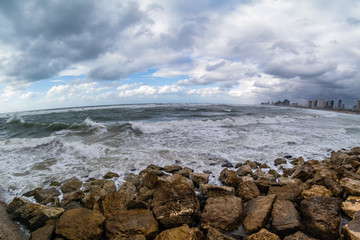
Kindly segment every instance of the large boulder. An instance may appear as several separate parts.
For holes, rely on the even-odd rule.
[[[103,229],[103,225],[105,218],[101,213],[85,208],[77,208],[79,209],[74,209],[66,211],[60,218],[56,224],[56,231],[55,229],[56,234],[60,235],[65,238],[69,240],[87,239],[91,239],[95,240],[102,239]]]
[[[301,197],[301,191],[300,187],[296,184],[294,184],[290,183],[292,184],[287,184],[283,186],[270,186],[268,193],[269,195],[274,194],[277,196],[277,199],[288,200],[292,201],[296,201],[300,199]]]
[[[354,196],[350,196],[341,204],[341,208],[349,217],[353,218],[356,212],[360,211],[360,197]]]
[[[200,194],[205,197],[208,198],[226,196],[233,196],[234,194],[234,188],[232,187],[221,186],[205,184],[200,184]]]
[[[100,179],[97,179],[90,181],[84,184],[84,192],[89,192],[95,189],[96,188],[100,188],[106,191],[106,193],[111,193],[116,191],[116,187],[114,181],[112,180]]]
[[[219,179],[225,186],[233,187],[236,189],[238,186],[242,181],[243,180],[239,177],[238,177],[236,172],[232,170],[229,170],[226,168],[222,170],[220,174]]]
[[[53,239],[53,237],[55,230],[55,225],[57,220],[51,220],[47,221],[46,225],[32,232],[31,233],[29,240],[49,240]]]
[[[358,211],[355,215],[352,221],[351,221],[343,227],[343,232],[347,240],[359,240],[360,238],[360,211]]]
[[[290,176],[293,178],[298,178],[305,182],[308,179],[312,178],[315,174],[315,170],[312,165],[306,162],[296,168],[295,172]]]
[[[227,236],[223,234],[219,231],[214,228],[210,227],[207,231],[206,238],[206,240],[235,240],[234,238]]]
[[[360,180],[356,180],[349,178],[342,178],[340,181],[340,186],[344,188],[346,193],[353,196],[360,196]]]
[[[190,173],[189,177],[194,183],[197,187],[201,184],[206,184],[208,183],[210,174],[206,173]]]
[[[106,236],[110,239],[117,237],[131,237],[137,235],[143,235],[147,238],[151,238],[155,237],[158,231],[158,224],[151,211],[142,209],[134,209],[130,210],[118,211],[116,215],[113,215],[106,220],[105,224],[106,232]]]
[[[254,233],[258,231],[265,226],[269,218],[276,195],[269,195],[267,196],[260,196],[250,201],[245,204],[245,212],[246,216],[243,222],[243,223],[246,233],[250,234]]]
[[[300,217],[292,202],[288,200],[283,200],[277,199],[273,205],[273,209],[271,214],[272,220],[272,225],[275,232],[282,236],[291,234],[292,233],[297,231],[300,227],[301,222],[300,221]]]
[[[260,192],[256,184],[252,181],[245,181],[240,183],[236,191],[236,196],[240,197],[241,198],[245,201],[248,201],[253,199],[259,196],[260,194]]]
[[[197,228],[191,228],[190,229],[188,225],[183,225],[183,226],[170,229],[166,230],[162,232],[158,235],[156,236],[155,240],[186,240],[184,239],[193,240],[202,240],[204,236],[203,232],[201,231]]]
[[[332,197],[333,195],[332,191],[331,191],[325,187],[321,185],[313,185],[308,189],[304,190],[301,194],[303,198],[318,197]]]
[[[93,187],[91,191],[83,198],[82,197],[81,202],[85,205],[83,206],[90,209],[94,209],[94,207],[95,205],[97,209],[98,207],[98,203],[99,199],[107,194],[107,193],[103,188],[97,187]]]
[[[178,174],[174,174],[165,180],[159,180],[154,192],[153,195],[152,207],[157,220],[166,228],[170,228],[180,226],[184,224],[193,224],[193,220],[197,219],[200,214],[200,205],[195,193],[194,189],[194,185],[192,181]]]
[[[60,192],[55,188],[51,188],[47,189],[43,189],[36,191],[35,192],[34,196],[35,200],[39,203],[48,203],[52,201],[54,197],[56,197],[60,195]]]
[[[20,229],[18,225],[15,222],[11,221],[10,217],[6,211],[6,204],[0,201],[0,239],[8,240],[23,240],[27,239],[25,235]]]
[[[270,232],[267,230],[263,228],[258,232],[251,235],[246,238],[246,240],[281,240],[280,237],[275,234]]]
[[[338,184],[340,183],[337,182],[333,179],[331,177],[325,176],[323,179],[324,185],[332,192],[334,196],[338,197],[342,197],[341,196],[343,192],[343,188]]]
[[[240,220],[243,214],[243,204],[242,199],[234,196],[228,196],[222,197],[212,198],[208,199],[205,206],[201,216],[201,224],[202,228],[207,229],[211,227],[215,228],[223,232],[235,230],[240,224]]]
[[[64,194],[63,197],[63,198],[60,203],[60,207],[64,207],[69,203],[73,201],[80,201],[85,196],[84,192],[80,190],[80,191],[73,192]]]
[[[99,208],[101,213],[106,217],[110,217],[113,215],[117,215],[118,210],[119,211],[126,210],[127,208],[127,204],[128,204],[130,200],[128,196],[125,193],[121,192],[114,192],[106,195],[100,198],[98,204],[99,202]]]
[[[68,179],[63,182],[60,188],[61,189],[63,193],[67,193],[77,191],[79,191],[82,186],[83,183],[78,179],[74,177],[69,179]]]
[[[307,231],[313,236],[317,237],[321,239],[338,239],[339,235],[340,213],[339,215],[340,207],[340,202],[338,199],[330,197],[316,197],[312,198],[309,198],[302,201],[300,209],[302,214],[303,219],[303,223],[305,226]]]

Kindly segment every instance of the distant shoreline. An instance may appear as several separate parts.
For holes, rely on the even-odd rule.
[[[302,106],[284,106],[280,105],[266,104],[261,104],[261,106],[265,106],[280,107],[296,108],[301,109],[317,110],[322,111],[334,112],[341,113],[349,114],[360,115],[360,112],[357,112],[349,110],[330,109],[322,108],[310,108]]]

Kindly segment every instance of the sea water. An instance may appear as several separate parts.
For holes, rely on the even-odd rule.
[[[0,200],[8,202],[13,198],[37,187],[49,186],[52,181],[62,181],[74,176],[85,181],[90,177],[100,178],[109,171],[118,173],[120,177],[115,179],[118,186],[122,183],[124,177],[131,173],[137,173],[152,163],[161,166],[175,164],[192,168],[197,172],[212,171],[210,182],[215,183],[224,163],[236,164],[250,160],[265,163],[272,167],[275,159],[287,155],[295,157],[303,156],[306,160],[313,159],[320,160],[330,156],[332,150],[348,149],[360,145],[360,115],[305,109],[264,106],[223,105],[207,104],[147,104],[143,105],[124,105],[58,109],[0,114]]]

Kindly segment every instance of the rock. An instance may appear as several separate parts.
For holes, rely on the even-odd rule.
[[[194,181],[195,186],[199,186],[201,184],[206,184],[208,183],[210,174],[202,173],[190,173],[189,178]]]
[[[273,186],[280,186],[280,184],[278,184],[278,183],[274,181],[270,181],[265,179],[259,179],[255,181],[256,184],[261,193],[265,195],[268,193],[270,187]]]
[[[313,236],[317,237],[321,239],[337,239],[339,236],[339,232],[340,216],[339,212],[340,208],[340,202],[338,199],[329,197],[314,197],[302,200],[300,208],[302,215],[304,224],[307,231]]]
[[[232,170],[228,170],[226,167],[225,170],[224,168],[220,174],[219,180],[226,186],[233,187],[236,189],[242,180],[241,178],[237,176],[236,172]]]
[[[252,181],[246,181],[241,183],[240,183],[236,191],[236,196],[237,196],[243,199],[245,202],[253,199],[259,196],[260,194],[260,192],[256,184]]]
[[[305,162],[303,158],[304,157],[299,156],[301,157],[296,158],[291,161],[291,164],[296,165],[300,165],[304,163]]]
[[[210,227],[207,232],[206,236],[206,240],[235,240],[234,238],[227,236],[223,234],[214,228]]]
[[[177,165],[168,165],[164,167],[164,171],[169,172],[167,173],[172,173],[178,171],[182,169],[182,167]]]
[[[251,234],[258,231],[265,226],[269,218],[274,200],[275,200],[276,195],[270,195],[266,196],[260,196],[246,203],[244,208],[246,216],[244,220],[243,219],[243,223],[246,233]]]
[[[242,165],[237,171],[237,175],[241,176],[245,176],[249,174],[252,174],[253,173],[252,168],[248,165]]]
[[[114,192],[106,195],[100,198],[98,202],[99,202],[99,207],[100,211],[104,216],[108,218],[114,215],[117,215],[117,212],[122,211],[127,209],[127,206],[130,200],[128,196],[125,193],[121,192]]]
[[[235,230],[240,224],[240,220],[243,213],[243,204],[242,199],[234,196],[227,196],[223,197],[212,198],[208,199],[201,215],[201,224],[202,228],[207,229],[211,227],[215,228],[223,232]]]
[[[27,238],[23,232],[21,231],[19,227],[15,222],[11,221],[10,217],[6,211],[6,204],[0,201],[0,239],[7,240],[26,240]]]
[[[330,177],[327,177],[327,176],[323,178],[324,185],[332,192],[334,196],[338,197],[342,196],[343,190],[343,188],[335,181]]]
[[[226,168],[234,168],[234,165],[230,162],[226,161],[225,163],[221,164],[221,167]]]
[[[232,187],[221,186],[204,184],[200,184],[200,194],[205,197],[207,198],[211,198],[225,196],[233,196],[234,194],[234,188]]]
[[[294,184],[299,186],[300,185],[304,183],[299,179],[295,178],[283,177],[284,176],[278,178],[278,183],[281,185]]]
[[[290,176],[293,178],[298,178],[302,180],[302,181],[306,181],[307,179],[312,178],[315,174],[315,170],[312,165],[308,164],[310,163],[305,162],[296,168],[295,172]]]
[[[120,176],[116,173],[112,172],[108,172],[102,177],[105,179],[110,179],[115,177],[119,177]]]
[[[61,186],[61,183],[57,181],[52,181],[50,184],[50,186],[57,187]]]
[[[263,171],[259,169],[257,170],[253,173],[253,176],[254,178],[259,180],[262,179],[273,182],[275,182],[275,180],[276,180],[274,176]]]
[[[31,190],[23,194],[23,196],[27,197],[31,197],[35,195],[36,192],[42,189],[43,188],[38,188]]]
[[[286,177],[290,176],[295,172],[296,168],[282,168],[282,167],[281,165],[280,169],[283,170],[283,176]]]
[[[150,189],[150,190],[155,188],[158,182],[158,177],[155,173],[151,172],[150,172],[145,175],[143,184],[149,189]]]
[[[106,231],[106,235],[109,239],[113,239],[115,237],[130,237],[136,235],[145,235],[146,238],[151,238],[151,239],[155,237],[158,231],[158,224],[151,211],[142,209],[133,209],[131,210],[126,210],[117,212],[117,214],[110,217],[106,220],[105,225]]]
[[[260,166],[260,168],[270,168],[266,163],[262,163]]]
[[[286,159],[282,158],[277,158],[276,160],[275,158],[274,165],[277,166],[282,164],[286,164],[287,163]]]
[[[271,212],[272,220],[272,225],[274,229],[274,231],[280,235],[285,236],[283,235],[288,235],[299,230],[300,226],[300,217],[292,202],[288,200],[281,200],[277,199],[274,203],[272,213]]]
[[[97,187],[93,187],[91,191],[80,201],[84,204],[84,207],[91,209],[93,209],[95,204],[97,204],[99,199],[107,194],[107,193],[103,188]]]
[[[194,219],[198,218],[200,214],[200,207],[199,202],[195,194],[194,189],[194,185],[192,181],[178,174],[173,174],[175,175],[169,177],[165,180],[160,180],[157,185],[153,194],[153,199],[152,203],[153,211],[155,215],[157,220],[166,228],[170,228],[180,226],[184,224],[192,224]]]
[[[51,201],[53,198],[60,195],[60,192],[55,188],[51,188],[49,189],[45,189],[39,190],[34,193],[34,197],[37,202],[40,203],[41,203],[47,200],[47,202]]]
[[[51,220],[47,221],[46,225],[32,232],[31,233],[29,240],[49,240],[53,239],[54,231],[55,233],[55,228],[56,220]]]
[[[360,211],[360,197],[354,196],[350,196],[341,204],[341,208],[349,217],[353,218],[356,212]]]
[[[235,166],[235,168],[239,168],[244,164],[242,163],[236,163]]]
[[[260,231],[247,237],[245,240],[281,240],[280,237],[273,233],[272,233],[265,229],[261,229]]]
[[[348,178],[342,178],[340,181],[340,186],[344,188],[345,192],[349,194],[350,195],[356,196],[360,196],[360,180],[356,180]]]
[[[60,207],[63,207],[69,203],[69,202],[74,201],[78,201],[82,199],[85,195],[83,191],[75,191],[77,192],[73,192],[64,194],[63,198],[60,203]]]
[[[127,237],[115,237],[110,240],[146,240],[146,237],[143,235],[133,235],[135,236]]]
[[[360,238],[360,212],[357,212],[354,217],[352,221],[351,221],[343,227],[343,232],[347,240],[359,240]]]
[[[258,166],[255,162],[248,160],[244,163],[244,165],[248,165],[253,169],[257,169],[258,167]]]
[[[112,180],[101,179],[97,179],[92,181],[91,181],[84,184],[84,192],[88,192],[94,189],[95,188],[101,188],[105,190],[107,194],[108,193],[111,193],[116,191],[116,187],[114,181]]]
[[[296,232],[296,233],[285,237],[284,240],[317,240],[317,239],[307,236],[307,235],[300,231]]]
[[[155,240],[183,240],[187,239],[192,240],[202,240],[204,237],[204,233],[197,228],[191,228],[190,229],[188,225],[183,225],[183,226],[170,229],[166,230],[162,232],[158,235],[156,236]]]
[[[187,167],[184,167],[184,168],[176,172],[176,173],[181,175],[185,177],[189,177],[190,175],[193,171],[193,170]]]
[[[79,209],[74,209],[66,211],[60,218],[56,224],[56,231],[55,229],[56,234],[60,235],[65,238],[69,240],[88,239],[102,239],[103,227],[102,228],[105,218],[101,213],[85,208],[77,208]]]
[[[73,178],[65,180],[60,188],[63,193],[67,193],[77,191],[79,191],[82,186],[82,182],[76,178],[74,176]]]
[[[306,199],[306,198],[315,197],[332,197],[333,195],[331,191],[325,187],[321,185],[314,185],[309,188],[310,189],[305,190],[301,193],[302,197]]]
[[[134,199],[138,196],[139,192],[134,184],[130,182],[126,182],[122,184],[118,192],[121,192],[125,194],[130,198],[128,199]],[[148,178],[146,184],[150,185],[150,181]],[[151,186],[153,187],[157,184],[153,182]],[[157,181],[157,177],[155,174],[156,178],[156,182]]]
[[[279,178],[281,175],[276,171],[272,169],[271,168],[268,172],[268,174],[272,175],[275,179]]]

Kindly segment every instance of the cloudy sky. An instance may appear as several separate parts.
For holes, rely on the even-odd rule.
[[[354,0],[184,0],[33,0],[0,0],[0,113],[31,109],[108,104],[168,102],[198,102],[252,104],[286,98],[303,103],[309,99],[342,100],[350,106],[360,99],[360,0]]]

